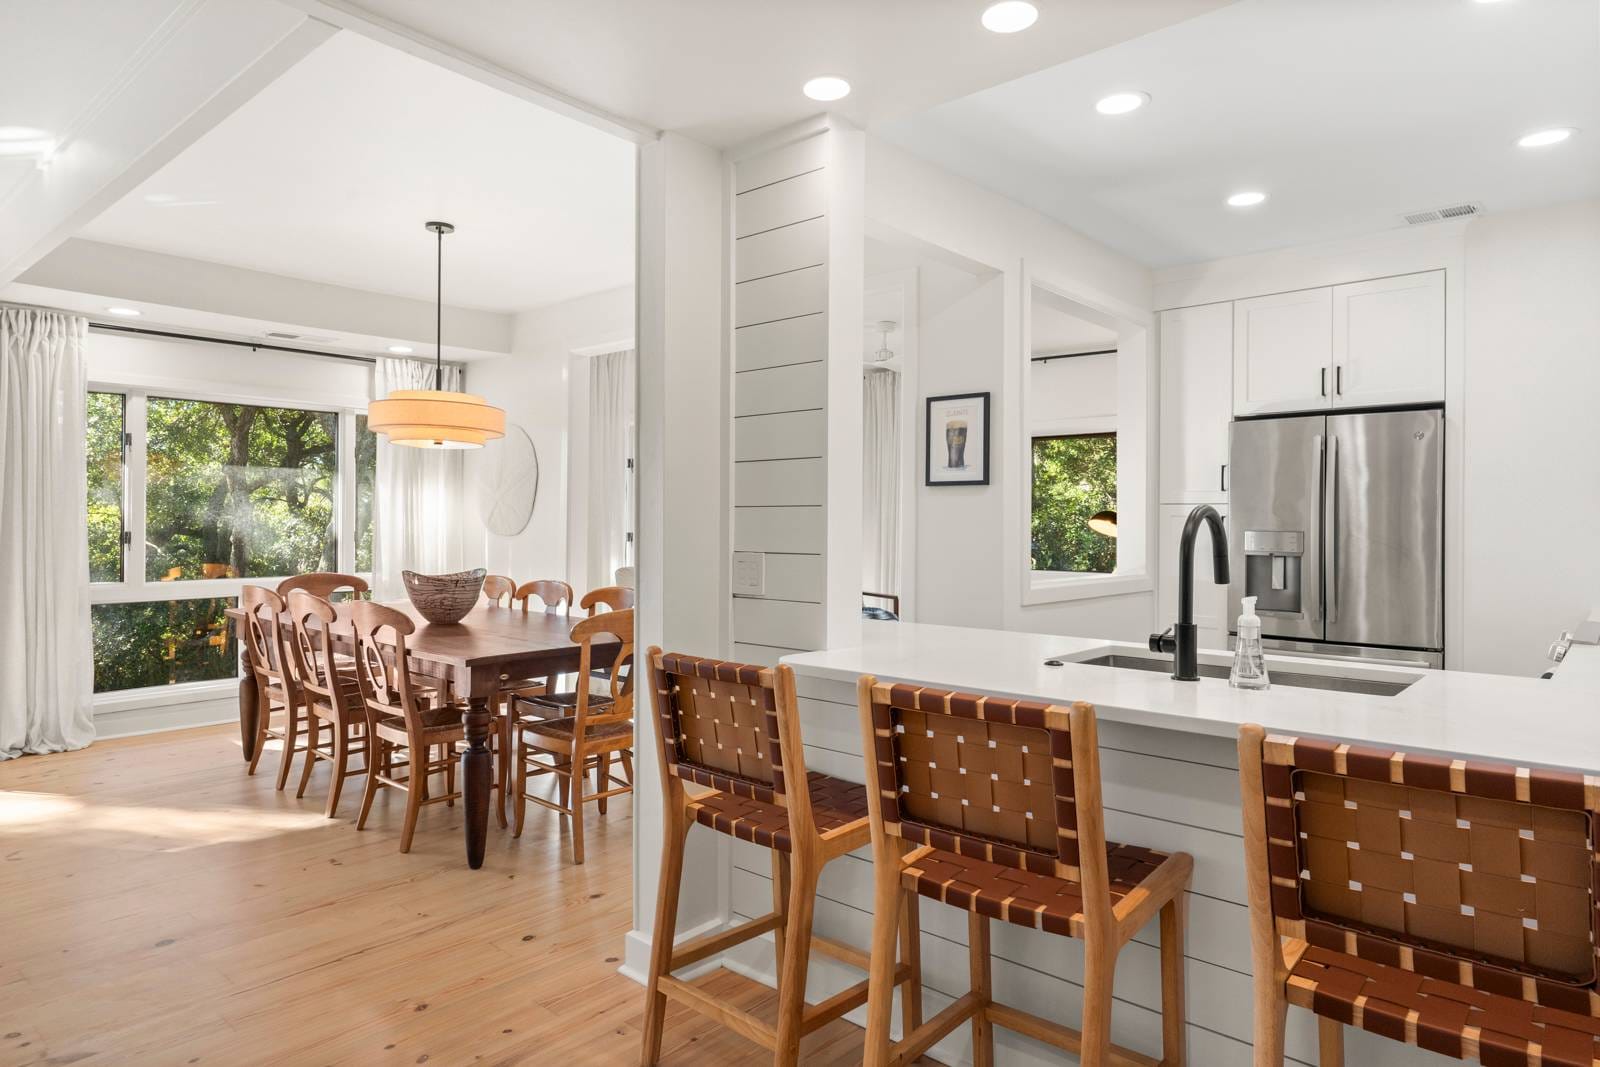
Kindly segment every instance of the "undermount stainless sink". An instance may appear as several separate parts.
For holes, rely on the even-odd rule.
[[[1408,688],[1416,680],[1390,681],[1343,677],[1275,669],[1269,663],[1268,672],[1272,685],[1380,696],[1395,696]],[[1112,653],[1070,662],[1080,665],[1111,667],[1169,674],[1173,669],[1171,659]],[[1201,662],[1197,670],[1202,677],[1226,680],[1231,672],[1228,666]]]

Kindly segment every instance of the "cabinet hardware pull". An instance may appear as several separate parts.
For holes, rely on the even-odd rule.
[[[1324,367],[1319,369],[1319,395],[1323,397],[1327,397],[1326,382],[1326,368]]]
[[[1227,492],[1227,463],[1219,464],[1219,491]]]
[[[1335,370],[1335,376],[1336,380],[1335,387],[1335,394],[1342,396],[1342,365],[1336,365]]]

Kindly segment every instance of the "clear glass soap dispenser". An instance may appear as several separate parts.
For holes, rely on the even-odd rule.
[[[1237,622],[1237,638],[1233,662],[1229,679],[1230,685],[1235,688],[1256,690],[1270,688],[1270,680],[1265,666],[1261,637],[1261,621],[1255,610],[1256,597],[1243,597],[1242,610]]]

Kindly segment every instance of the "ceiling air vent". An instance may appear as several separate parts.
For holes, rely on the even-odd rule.
[[[1409,225],[1425,224],[1452,219],[1476,216],[1484,212],[1483,206],[1475,202],[1468,202],[1432,209],[1404,214],[1403,219]]]
[[[269,331],[263,336],[277,340],[297,340],[301,338],[301,335],[292,333],[277,331]]]

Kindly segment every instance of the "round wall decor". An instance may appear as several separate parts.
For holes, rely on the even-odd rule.
[[[478,458],[478,493],[485,525],[489,532],[499,536],[513,536],[522,532],[531,517],[536,500],[539,481],[539,464],[533,441],[522,427],[508,423],[504,438],[488,442]]]

